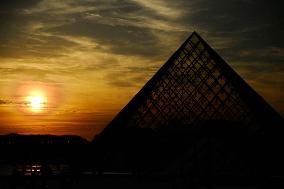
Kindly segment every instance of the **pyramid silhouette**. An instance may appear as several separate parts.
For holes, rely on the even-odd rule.
[[[198,125],[206,122],[219,120],[239,123],[243,125],[250,126],[257,130],[264,125],[272,125],[279,122],[282,118],[273,108],[248,85],[196,32],[192,34],[135,96],[108,125],[105,129],[105,131],[112,128],[130,128],[128,127],[158,129],[173,123],[184,125]]]

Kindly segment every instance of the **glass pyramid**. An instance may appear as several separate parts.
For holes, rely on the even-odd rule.
[[[241,78],[195,31],[135,96],[110,123],[105,130],[113,127],[118,128],[129,128],[129,127],[158,129],[170,124],[191,125],[198,125],[206,122],[219,120],[239,123],[257,128],[261,125],[270,124],[278,120],[282,119],[255,91],[244,82]]]

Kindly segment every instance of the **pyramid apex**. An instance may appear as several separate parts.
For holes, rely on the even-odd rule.
[[[191,35],[192,36],[196,36],[200,37],[200,35],[195,31],[193,31]]]
[[[200,41],[198,40],[202,39],[199,34],[195,31],[193,31],[190,36],[189,36],[185,42],[186,43],[190,41],[194,43]]]

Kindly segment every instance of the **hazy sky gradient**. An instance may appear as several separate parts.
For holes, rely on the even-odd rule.
[[[274,0],[269,1],[263,0],[175,0],[68,0],[64,1],[54,0],[3,0],[0,5],[0,134],[13,132],[26,133],[77,134],[90,139],[101,130],[136,93],[193,31],[197,31],[245,80],[283,116],[284,112],[284,31],[283,2]],[[25,94],[19,92],[23,86],[39,86],[45,88],[48,92],[48,97],[52,103],[47,106],[47,113],[36,115],[23,112],[18,107],[23,106],[23,98]]]

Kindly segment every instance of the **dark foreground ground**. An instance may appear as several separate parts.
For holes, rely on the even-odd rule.
[[[135,188],[142,189],[160,188],[171,189],[175,188],[226,189],[284,188],[284,178],[283,131],[267,135],[259,134],[252,134],[231,124],[231,127],[223,127],[219,122],[218,125],[189,130],[182,127],[167,128],[160,132],[149,129],[128,129],[117,130],[104,136],[98,136],[96,140],[89,142],[78,136],[68,136],[34,135],[26,136],[14,134],[0,136],[0,189],[28,189],[47,188],[53,189],[111,188]]]
[[[31,189],[29,188],[38,189],[42,188],[63,189],[68,188],[72,189],[95,188],[104,189],[115,188],[134,189],[132,188],[143,189],[161,188],[168,189],[180,188],[207,189],[260,189],[265,188],[278,189],[282,189],[284,185],[283,178],[277,178],[263,179],[259,180],[259,178],[216,178],[213,180],[185,180],[180,178],[168,177],[153,177],[121,175],[112,174],[112,175],[89,176],[73,177],[4,177],[0,177],[0,188],[3,189]]]

